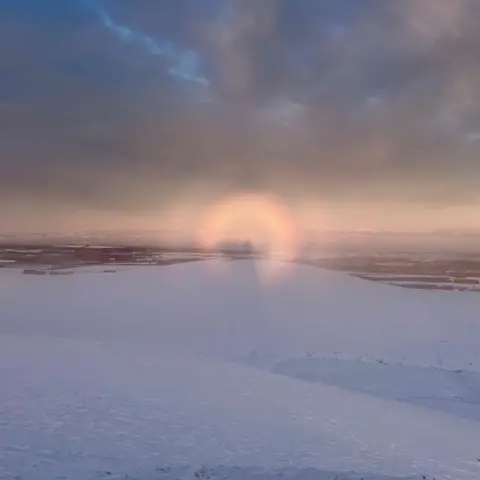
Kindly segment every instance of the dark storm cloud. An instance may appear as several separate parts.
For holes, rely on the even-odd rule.
[[[478,52],[480,10],[475,0],[204,0],[62,0],[46,2],[4,0],[0,2],[0,180],[3,193],[73,201],[79,204],[125,206],[166,201],[177,187],[198,181],[226,182],[234,188],[259,188],[286,189],[337,198],[347,195],[396,197],[441,202],[456,197],[469,202],[476,196],[476,185],[467,180],[478,173],[476,132],[480,132],[479,103],[480,58]]]

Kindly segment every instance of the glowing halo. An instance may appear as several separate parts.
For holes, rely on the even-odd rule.
[[[238,244],[246,242],[253,246],[255,250],[260,252],[267,258],[258,263],[263,267],[268,266],[267,270],[272,274],[272,266],[276,272],[286,264],[276,260],[291,260],[297,252],[299,239],[299,231],[294,218],[289,209],[273,196],[255,193],[240,193],[220,200],[207,208],[201,220],[199,230],[199,240],[204,247],[210,249],[218,247],[224,244]]]

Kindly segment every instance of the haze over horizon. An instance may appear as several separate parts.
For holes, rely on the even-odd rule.
[[[241,193],[270,196],[290,211],[299,229],[321,231],[338,228],[412,231],[451,228],[480,229],[479,203],[480,101],[480,59],[478,55],[480,4],[475,0],[235,0],[53,0],[49,2],[0,0],[2,59],[0,63],[0,212],[6,232],[63,231],[103,228],[148,229],[153,228],[178,229],[194,233],[210,205]]]

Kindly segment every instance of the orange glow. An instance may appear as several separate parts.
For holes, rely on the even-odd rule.
[[[221,200],[208,208],[202,219],[200,227],[200,239],[203,245],[209,248],[213,248],[223,243],[233,243],[248,242],[257,249],[270,256],[277,255],[283,258],[291,258],[296,254],[298,243],[298,229],[295,221],[289,210],[275,197],[261,194],[249,193],[242,193]]]
[[[270,283],[278,281],[288,273],[289,260],[294,258],[298,248],[299,238],[299,229],[289,209],[273,196],[253,193],[241,193],[221,200],[210,206],[206,211],[202,219],[199,230],[199,238],[204,247],[213,248],[226,244],[250,243],[256,251],[260,251],[263,257],[262,261],[255,263],[258,278],[264,283]],[[220,269],[225,273],[226,264]]]

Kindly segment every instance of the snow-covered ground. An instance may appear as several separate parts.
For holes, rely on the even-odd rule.
[[[162,267],[138,267],[107,275],[28,276],[12,270],[0,273],[0,477],[25,479],[156,478],[266,479],[274,478],[383,480],[387,478],[429,475],[438,479],[471,480],[480,478],[480,424],[476,402],[480,402],[476,371],[480,371],[479,320],[480,296],[396,289],[337,273],[299,265],[273,265],[250,261],[210,261]],[[230,360],[258,352],[253,358],[273,358],[265,369]],[[471,403],[471,410],[457,406],[460,393]],[[357,471],[363,474],[340,476],[339,472]],[[428,397],[430,401],[414,402],[415,396]],[[365,362],[367,357],[390,365]],[[306,353],[331,359],[306,358]],[[463,369],[469,374],[446,370]]]
[[[376,362],[360,360],[341,360],[329,358],[296,358],[277,361],[270,368],[270,372],[311,382],[333,385],[349,390],[388,399],[426,407],[480,422],[480,374],[476,372],[427,367],[403,364],[391,364],[380,358]],[[254,360],[250,356],[247,363],[254,366],[266,367],[261,358]]]

